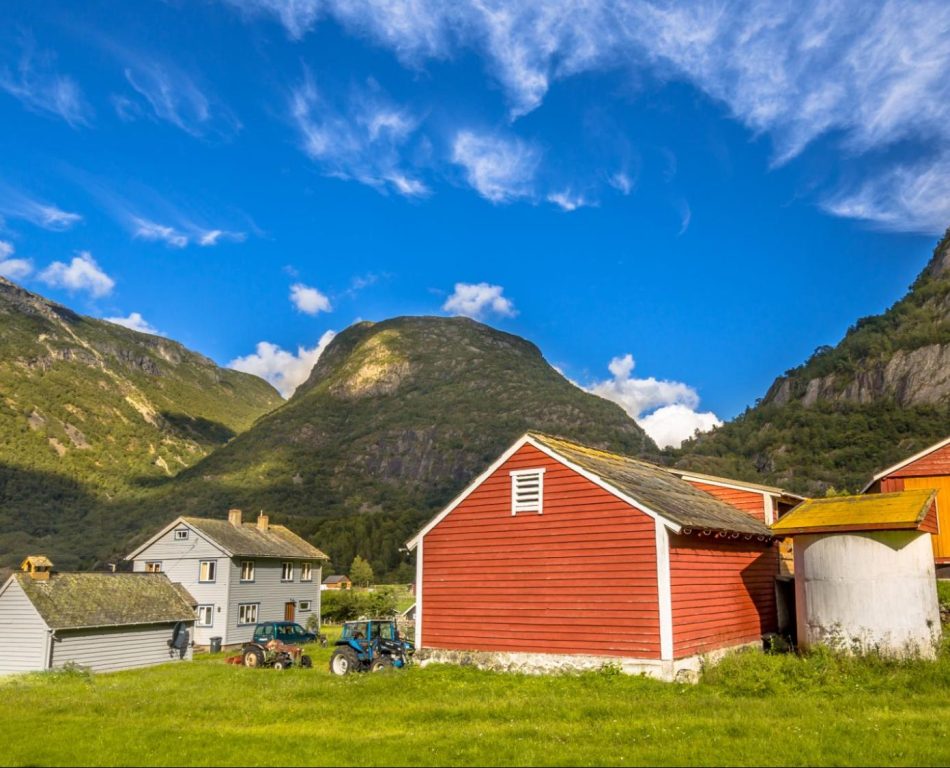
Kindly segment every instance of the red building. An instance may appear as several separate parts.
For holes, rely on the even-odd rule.
[[[764,520],[714,497],[664,468],[547,436],[529,433],[519,440],[408,543],[417,553],[417,595],[416,644],[431,658],[451,659],[466,651],[479,663],[535,668],[596,667],[611,659],[626,669],[671,679],[682,669],[697,669],[700,655],[761,641],[762,636],[776,630],[775,580],[778,553]]]

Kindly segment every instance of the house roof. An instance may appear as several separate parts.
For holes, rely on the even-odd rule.
[[[669,466],[666,470],[679,477],[693,479],[698,481],[705,482],[743,489],[798,501],[804,500],[805,497],[792,493],[782,488],[701,473]]]
[[[13,574],[20,586],[48,626],[53,630],[168,623],[183,621],[194,621],[194,598],[180,585],[174,584],[163,574],[127,573],[53,573],[48,580],[37,580],[24,573]]]
[[[950,444],[950,436],[913,455],[883,470],[874,476],[860,492],[865,494],[871,486],[876,482],[901,469]]]
[[[842,531],[890,530],[918,529],[935,503],[936,492],[925,488],[892,493],[812,499],[805,502],[770,527],[775,535],[787,535]]]
[[[325,578],[323,583],[327,584],[336,583],[349,582],[350,580],[347,576],[343,575],[330,575]]]
[[[245,523],[239,526],[231,524],[228,520],[196,517],[179,517],[126,557],[131,560],[158,539],[169,531],[183,523],[204,536],[230,556],[236,557],[240,556],[258,558],[282,558],[296,560],[329,560],[328,556],[298,535],[281,525],[269,524],[266,530],[260,530],[256,523]]]

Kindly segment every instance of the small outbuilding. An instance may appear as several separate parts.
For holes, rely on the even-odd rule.
[[[7,640],[0,648],[0,674],[48,670],[72,663],[98,671],[115,671],[192,658],[190,638],[195,619],[195,605],[189,594],[178,585],[172,584],[164,574],[128,573],[56,573],[47,559],[27,558],[22,571],[14,574],[0,587],[0,626],[7,631]]]
[[[329,575],[324,580],[321,586],[321,590],[349,590],[352,586],[351,580],[345,575]]]
[[[925,489],[881,494],[808,500],[771,527],[775,535],[794,538],[794,563],[798,645],[805,648],[819,644],[854,652],[878,651],[887,655],[933,657],[941,634],[934,562],[929,538],[938,531],[935,491]]]

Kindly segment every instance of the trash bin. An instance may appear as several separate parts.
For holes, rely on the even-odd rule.
[[[222,637],[218,636],[210,637],[210,644],[209,651],[212,653],[218,653],[221,651],[222,643]]]

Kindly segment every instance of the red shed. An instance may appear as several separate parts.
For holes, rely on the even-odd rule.
[[[761,520],[697,488],[662,467],[532,432],[522,437],[407,544],[417,551],[417,596],[416,644],[424,657],[451,660],[468,655],[475,663],[532,670],[598,667],[611,660],[626,669],[672,680],[680,670],[697,670],[701,655],[756,643],[776,628],[775,581],[778,554],[768,527]]]

